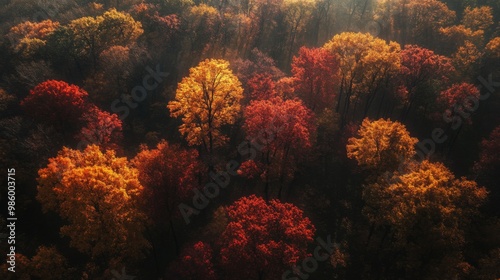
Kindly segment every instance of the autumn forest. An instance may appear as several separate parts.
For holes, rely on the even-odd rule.
[[[500,0],[95,0],[0,0],[0,158],[2,166],[0,204],[0,279],[177,280],[303,280],[308,279],[425,280],[500,280],[500,153]]]

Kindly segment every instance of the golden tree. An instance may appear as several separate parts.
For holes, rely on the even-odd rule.
[[[347,149],[347,153],[348,157],[357,161],[359,165],[372,169],[387,171],[392,171],[397,169],[399,165],[412,158],[415,154],[415,149],[414,145],[419,141],[415,138],[411,137],[405,126],[401,123],[383,119],[372,121],[365,119],[362,123],[358,132],[359,138],[353,137],[348,140]]]
[[[235,122],[240,110],[240,101],[243,96],[243,90],[238,79],[229,68],[229,64],[226,60],[210,59],[203,61],[196,67],[190,69],[190,74],[186,77],[178,84],[175,99],[168,104],[172,117],[177,117],[182,116],[182,124],[179,129],[190,145],[202,145],[208,153],[212,153],[213,148],[225,142],[227,138],[222,134],[220,130],[223,125],[232,124]]]
[[[368,33],[361,33],[345,32],[335,36],[322,47],[332,53],[339,63],[340,71],[340,91],[337,112],[342,112],[342,123],[345,123],[345,119],[348,113],[351,100],[356,102],[365,101],[364,112],[365,117],[374,99],[376,94],[387,81],[391,77],[398,72],[401,64],[401,48],[399,44],[395,42],[391,42],[387,43],[383,40],[374,37]],[[340,108],[342,102],[343,108]]]
[[[462,273],[455,270],[458,265],[468,265],[464,261],[463,255],[464,245],[466,241],[466,232],[469,228],[472,218],[479,213],[478,208],[485,202],[487,195],[486,189],[478,186],[476,182],[461,178],[456,178],[443,164],[424,161],[420,163],[410,163],[403,172],[395,172],[391,178],[381,176],[378,181],[365,187],[363,191],[363,198],[366,203],[363,211],[372,224],[385,229],[385,237],[391,230],[393,238],[390,242],[392,249],[398,252],[404,252],[403,258],[397,260],[396,264],[404,269],[409,279],[453,279],[453,275]]]
[[[145,215],[137,209],[138,201],[143,188],[139,182],[137,169],[129,167],[129,161],[125,158],[117,158],[114,151],[109,150],[102,154],[98,146],[92,145],[81,151],[63,148],[55,158],[50,158],[47,167],[39,170],[37,198],[42,205],[44,211],[53,210],[69,223],[60,228],[61,234],[70,238],[70,245],[80,251],[89,255],[93,261],[99,260],[99,265],[104,265],[101,260],[108,260],[112,265],[123,260],[138,258],[141,254],[141,250],[149,245],[142,235],[144,225]]]

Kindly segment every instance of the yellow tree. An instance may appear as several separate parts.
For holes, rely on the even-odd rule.
[[[213,148],[224,143],[228,138],[221,133],[221,126],[235,123],[240,110],[240,101],[243,96],[243,90],[240,82],[229,68],[229,64],[226,60],[208,59],[201,62],[198,66],[191,68],[189,76],[183,78],[179,84],[176,93],[175,99],[167,104],[172,117],[178,117],[182,116],[182,124],[179,128],[180,133],[185,136],[190,145],[202,145],[207,152],[213,154]]]
[[[375,183],[365,186],[363,196],[367,206],[362,210],[371,222],[385,228],[385,237],[389,231],[393,231],[391,247],[397,251],[403,251],[406,257],[396,261],[397,265],[405,268],[407,279],[452,279],[456,272],[455,268],[464,262],[462,254],[464,248],[466,233],[472,218],[478,213],[478,209],[486,199],[487,195],[486,189],[478,186],[476,182],[461,178],[456,178],[443,164],[424,161],[420,163],[411,163],[401,172],[395,172],[391,178],[382,177]]]
[[[348,139],[347,150],[348,157],[357,161],[358,165],[371,169],[383,171],[394,171],[402,164],[412,158],[416,153],[414,145],[419,141],[415,138],[411,137],[405,126],[401,123],[383,119],[372,121],[365,119],[362,124],[358,132],[359,138],[355,137]]]
[[[116,267],[120,262],[139,258],[143,249],[149,246],[142,234],[144,227],[145,216],[138,208],[138,200],[143,189],[138,179],[138,170],[130,167],[127,158],[117,158],[114,151],[110,150],[103,153],[98,146],[92,145],[82,151],[63,148],[55,158],[50,158],[47,166],[39,170],[37,198],[42,205],[44,211],[55,211],[68,223],[60,229],[61,234],[70,238],[70,245],[80,251],[89,255],[92,261],[102,268]]]
[[[55,22],[50,20],[45,20],[37,23],[29,21],[23,22],[11,28],[9,33],[7,35],[11,42],[14,52],[20,54],[24,57],[29,57],[37,53],[42,47],[46,45],[47,39],[59,26],[59,22]]]
[[[59,35],[66,39],[56,38],[56,40],[68,42],[72,52],[77,56],[90,56],[95,66],[101,52],[112,46],[126,46],[132,43],[143,33],[142,24],[134,19],[128,14],[111,9],[100,16],[94,17],[84,17],[73,20],[61,29]]]
[[[349,107],[352,100],[357,103],[364,99],[365,104],[364,113],[365,117],[377,93],[385,83],[390,78],[399,70],[401,63],[401,49],[399,44],[395,42],[391,42],[387,43],[383,40],[374,37],[368,33],[360,33],[346,32],[334,36],[334,37],[322,47],[331,52],[335,57],[339,63],[341,83],[340,84],[339,101],[337,104],[337,112],[341,112],[342,119],[341,123],[345,124],[346,119],[349,112]],[[339,107],[342,102],[343,108]]]
[[[467,7],[464,11],[462,22],[466,28],[469,28],[473,30],[481,30],[485,31],[486,30],[493,25],[494,21],[492,8],[488,6],[484,6],[475,8]]]

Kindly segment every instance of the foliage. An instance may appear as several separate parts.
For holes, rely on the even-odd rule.
[[[212,151],[214,147],[218,146],[224,143],[227,139],[220,130],[223,125],[232,124],[235,122],[240,110],[240,100],[243,98],[241,84],[238,79],[229,68],[229,62],[222,60],[208,59],[201,62],[197,67],[191,68],[189,76],[182,79],[178,86],[176,93],[175,100],[169,102],[168,107],[172,117],[177,117],[182,116],[182,120],[183,124],[179,127],[179,131],[183,134],[190,145],[202,145],[207,151]]]
[[[57,157],[51,158],[47,166],[39,170],[37,199],[42,205],[44,211],[55,211],[68,223],[60,228],[61,234],[70,238],[70,245],[79,251],[89,255],[94,260],[120,261],[126,259],[137,259],[142,255],[141,251],[149,245],[142,235],[144,228],[145,215],[137,208],[143,189],[138,179],[138,170],[130,167],[126,158],[117,158],[114,151],[110,150],[103,153],[98,146],[90,145],[85,150],[81,151],[64,148],[58,153]]]
[[[359,165],[370,169],[387,170],[395,170],[406,161],[412,158],[415,154],[415,149],[414,145],[419,141],[415,138],[412,138],[404,125],[398,122],[394,122],[389,120],[381,119],[374,121],[364,119],[358,131],[359,138],[355,137],[349,138],[347,146],[347,154],[349,158],[356,160]]]
[[[230,275],[238,275],[243,276],[247,279],[256,279],[260,275],[265,275],[266,279],[276,279],[287,269],[307,256],[307,245],[313,241],[315,229],[310,220],[304,216],[303,211],[291,204],[273,200],[267,203],[261,198],[252,195],[238,200],[226,208],[229,218],[229,222],[222,235],[221,262]]]

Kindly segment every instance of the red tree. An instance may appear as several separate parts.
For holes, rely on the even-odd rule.
[[[281,274],[307,256],[307,247],[313,240],[315,229],[310,220],[303,215],[303,211],[291,204],[273,200],[267,203],[262,199],[253,195],[248,197],[243,197],[230,206],[226,208],[229,220],[227,225],[222,235],[221,262],[230,275],[237,275],[242,279],[281,279]]]
[[[78,126],[80,118],[87,108],[86,100],[88,96],[87,92],[75,85],[71,85],[63,81],[49,80],[39,84],[31,90],[29,95],[20,103],[27,115],[45,122],[53,124],[60,129],[69,129]]]
[[[250,91],[250,96],[252,100],[256,100],[269,99],[276,96],[277,94],[275,81],[272,79],[272,75],[268,73],[258,73],[253,76],[248,82],[248,87]]]
[[[119,143],[123,137],[122,132],[122,123],[118,116],[101,110],[95,106],[91,106],[89,110],[83,114],[82,119],[86,122],[86,126],[82,128],[77,138],[80,142],[78,148],[82,148],[87,145],[92,144],[98,145],[101,149],[111,149],[115,150],[119,149]]]
[[[213,268],[212,258],[213,252],[210,245],[200,241],[193,245],[183,250],[180,259],[172,264],[167,278],[177,280],[197,280],[202,279],[209,280],[213,280],[217,279]]]
[[[325,49],[317,48],[310,49],[303,46],[299,51],[298,56],[293,58],[292,69],[295,87],[295,91],[302,99],[307,106],[313,111],[318,112],[326,108],[334,108],[335,96],[335,86],[338,80],[338,64],[331,53]]]
[[[473,100],[475,100],[478,102],[480,96],[480,92],[478,88],[472,84],[464,83],[459,84],[454,84],[449,88],[441,92],[439,97],[439,101],[449,109],[451,109],[455,106],[459,105],[465,106],[470,108],[474,107]]]
[[[407,114],[411,108],[415,100],[417,89],[421,86],[432,80],[447,81],[450,74],[455,71],[450,59],[444,56],[438,55],[431,50],[414,45],[406,45],[404,49],[401,52],[401,66],[400,70],[401,86],[399,90],[401,98],[405,100],[407,105],[404,113]]]
[[[155,149],[148,149],[144,146],[132,161],[133,166],[139,170],[139,179],[144,188],[143,194],[144,208],[149,217],[158,225],[165,225],[167,222],[172,232],[177,251],[178,249],[178,244],[173,222],[173,218],[179,213],[173,210],[183,201],[192,195],[192,190],[198,187],[197,175],[200,171],[201,165],[198,160],[198,152],[195,150],[186,150],[177,145],[171,145],[164,140],[159,143]]]
[[[294,160],[303,155],[311,146],[312,139],[315,129],[312,112],[298,99],[290,100],[285,100],[278,97],[267,100],[252,101],[245,111],[245,122],[243,126],[248,139],[255,142],[260,147],[261,155],[257,164],[243,163],[243,167],[247,166],[260,167],[261,176],[265,182],[265,191],[266,199],[268,196],[270,181],[275,178],[279,181],[280,186],[278,196],[281,196],[281,192],[285,181],[291,179],[295,170],[294,164]],[[245,168],[240,169],[240,174],[250,176],[256,175],[254,174],[245,174]]]

